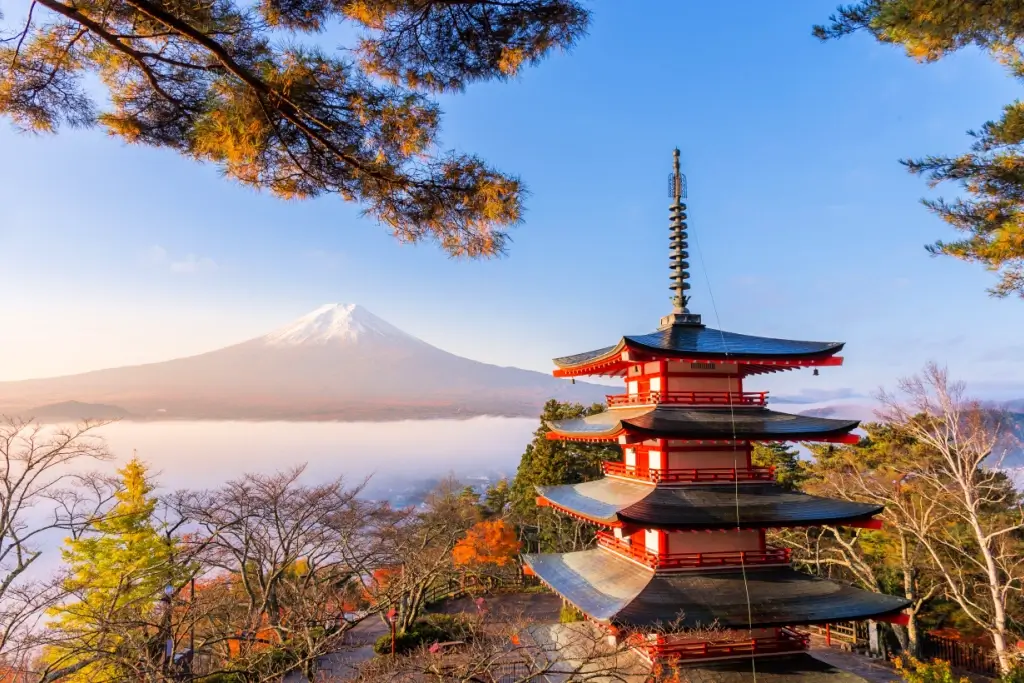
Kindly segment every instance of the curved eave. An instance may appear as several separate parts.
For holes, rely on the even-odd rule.
[[[657,406],[649,407],[613,409],[583,418],[546,422],[550,431],[546,438],[553,440],[588,441],[617,441],[623,445],[653,439],[667,439],[703,442],[716,441],[764,441],[857,443],[860,438],[850,433],[859,426],[859,421],[822,418],[789,414],[762,408],[709,409],[695,409]]]
[[[537,487],[538,503],[573,517],[606,527],[628,527],[658,529],[666,531],[700,531],[746,529],[798,528],[825,525],[877,528],[881,523],[873,517],[882,512],[884,506],[825,498],[785,489],[774,483],[739,484],[739,488],[710,484],[694,484],[676,487],[657,487],[653,484],[607,477],[579,484]],[[737,521],[737,505],[741,510]]]
[[[786,625],[816,624],[838,621],[893,618],[910,604],[906,599],[866,591],[802,573],[788,567],[756,569],[658,574],[602,550],[590,550],[575,553],[524,555],[523,560],[535,575],[555,592],[597,621],[636,627],[654,627],[676,622],[683,628],[707,627],[715,623],[724,628],[762,628]]]
[[[624,336],[615,345],[578,354],[552,359],[557,369],[553,373],[558,377],[570,377],[592,375],[619,375],[629,364],[665,359],[688,361],[714,361],[738,363],[742,365],[746,374],[756,374],[800,367],[841,364],[843,360],[835,355],[845,346],[843,342],[819,342],[781,339],[738,334],[701,327],[685,327],[676,329],[663,330],[644,335]]]

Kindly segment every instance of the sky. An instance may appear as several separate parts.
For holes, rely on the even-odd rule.
[[[835,0],[776,3],[768,15],[761,3],[621,3],[597,0],[590,32],[570,53],[556,54],[508,83],[475,84],[461,94],[442,97],[444,147],[479,154],[503,171],[519,175],[529,187],[526,218],[504,259],[453,261],[431,244],[402,245],[340,197],[288,203],[222,179],[217,170],[165,151],[126,145],[98,130],[62,130],[57,136],[29,136],[0,125],[0,381],[72,373],[196,354],[263,334],[327,302],[357,302],[407,332],[454,353],[487,362],[550,371],[550,358],[612,344],[623,334],[648,333],[669,310],[667,179],[676,145],[688,178],[694,309],[712,326],[749,334],[847,342],[845,367],[766,379],[771,389],[812,397],[866,395],[934,359],[982,396],[996,398],[1024,397],[1024,301],[988,297],[995,276],[975,265],[929,257],[922,245],[955,234],[918,202],[931,191],[896,162],[900,158],[963,152],[970,144],[966,132],[993,118],[1019,94],[1018,84],[985,57],[969,51],[926,66],[862,35],[822,45],[809,32],[834,10]],[[24,16],[21,0],[4,0],[8,22]],[[341,30],[321,40],[346,40]]]

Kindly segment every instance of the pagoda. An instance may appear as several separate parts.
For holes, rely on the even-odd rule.
[[[613,376],[625,378],[625,393],[607,396],[608,410],[583,418],[549,422],[549,439],[582,442],[616,442],[624,452],[621,461],[603,463],[604,478],[580,484],[538,487],[537,504],[598,526],[596,548],[579,552],[524,555],[526,569],[616,639],[625,633],[645,658],[719,667],[730,660],[790,655],[807,649],[808,639],[798,626],[857,620],[904,622],[905,599],[863,590],[800,572],[792,567],[790,549],[766,545],[766,530],[824,525],[880,529],[879,505],[816,497],[778,485],[773,468],[752,465],[752,444],[759,442],[856,442],[857,421],[787,414],[769,409],[767,391],[748,391],[747,378],[781,371],[842,365],[842,343],[786,340],[733,333],[704,326],[699,315],[689,312],[685,183],[676,149],[671,183],[670,232],[670,282],[673,310],[653,333],[623,337],[611,346],[554,360],[556,377]]]

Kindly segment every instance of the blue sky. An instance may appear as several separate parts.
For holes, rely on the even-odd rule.
[[[809,32],[834,9],[834,1],[779,3],[769,16],[755,3],[652,3],[646,6],[596,1],[591,32],[572,53],[555,56],[509,83],[481,84],[442,100],[444,146],[479,153],[501,169],[521,175],[531,190],[525,224],[516,230],[508,258],[480,262],[452,261],[431,245],[403,246],[338,198],[291,204],[244,189],[173,153],[125,145],[95,129],[36,138],[0,128],[0,380],[60,374],[197,353],[261,334],[326,302],[356,302],[430,343],[474,359],[547,371],[550,358],[613,343],[621,334],[650,331],[667,309],[667,182],[673,146],[679,146],[689,182],[694,286],[692,306],[708,323],[738,332],[847,342],[846,366],[813,379],[806,373],[769,381],[770,387],[791,393],[801,387],[856,394],[873,390],[936,359],[987,396],[1024,396],[1024,302],[987,297],[994,276],[973,265],[927,256],[922,244],[953,235],[917,202],[928,188],[896,163],[899,157],[963,151],[970,142],[964,133],[997,116],[1001,107],[1018,96],[1018,85],[984,57],[967,52],[933,65],[920,65],[864,36],[821,45]],[[24,15],[23,6],[4,4],[8,21]]]

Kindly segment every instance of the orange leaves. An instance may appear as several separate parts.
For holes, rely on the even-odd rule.
[[[502,520],[477,522],[455,546],[452,554],[454,563],[461,566],[484,565],[506,566],[515,561],[520,545],[513,528]]]

